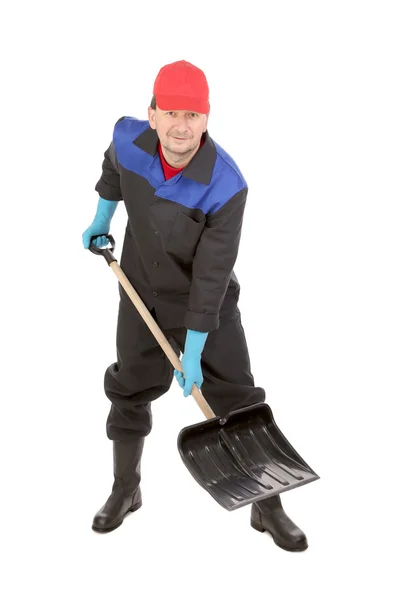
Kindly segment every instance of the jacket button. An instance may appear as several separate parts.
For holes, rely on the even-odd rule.
[[[156,261],[154,261],[153,264],[154,267],[158,267],[159,265],[160,264]]]
[[[158,292],[154,291],[153,292],[153,296],[157,296],[158,294]]]
[[[159,235],[159,231],[157,229],[155,232],[156,235]]]

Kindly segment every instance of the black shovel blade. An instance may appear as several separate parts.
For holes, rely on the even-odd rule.
[[[265,402],[231,412],[222,419],[217,417],[186,427],[180,431],[178,438],[178,447],[182,460],[196,481],[224,508],[230,511],[298,487],[319,479],[319,477],[300,456],[277,427],[270,407]]]

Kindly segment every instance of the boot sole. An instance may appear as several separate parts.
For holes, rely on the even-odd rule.
[[[117,523],[117,524],[110,528],[99,528],[92,525],[92,529],[97,532],[102,533],[107,533],[113,531],[119,527],[123,522],[126,515],[130,512],[134,512],[139,509],[142,505],[142,500],[140,500],[140,501],[131,507],[123,516],[120,522]]]
[[[257,522],[253,520],[252,519],[250,523],[252,528],[253,528],[257,531],[263,533],[266,531],[270,534],[275,544],[279,547],[287,551],[296,552],[301,552],[307,549],[308,548],[308,544],[305,545],[301,547],[292,547],[283,545],[277,542],[275,538],[271,532],[270,532]]]

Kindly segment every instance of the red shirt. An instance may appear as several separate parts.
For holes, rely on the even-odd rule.
[[[166,161],[162,151],[161,143],[159,141],[158,144],[158,151],[160,156],[161,162],[166,180],[167,180],[173,177],[184,169],[186,167],[175,168],[169,165]],[[203,134],[199,148],[203,145],[204,141],[204,136]]]

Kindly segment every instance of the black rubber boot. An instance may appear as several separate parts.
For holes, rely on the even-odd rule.
[[[121,525],[127,513],[133,512],[142,506],[142,501],[141,493],[139,484],[141,478],[140,469],[140,465],[144,442],[144,437],[139,437],[129,441],[113,441],[114,473],[114,482],[111,495],[103,506],[96,514],[93,520],[92,529],[103,533],[112,531]]]
[[[305,534],[293,522],[286,514],[282,506],[279,495],[277,495],[252,504],[251,515],[251,526],[258,531],[262,532],[267,531],[270,533],[276,545],[288,551],[302,551],[308,549],[308,543]]]

